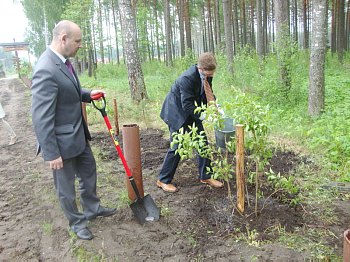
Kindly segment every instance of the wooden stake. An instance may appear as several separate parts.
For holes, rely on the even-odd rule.
[[[113,100],[114,115],[115,129],[115,133],[118,137],[119,133],[119,129],[118,116],[117,103],[115,97]]]
[[[244,130],[243,125],[237,124],[236,127],[236,174],[237,196],[237,206],[238,210],[242,213],[244,213],[245,195],[245,187],[244,166]]]

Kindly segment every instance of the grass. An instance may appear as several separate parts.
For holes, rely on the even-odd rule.
[[[305,252],[310,253],[311,258],[320,261],[342,261],[342,258],[334,254],[334,250],[328,246],[322,243],[322,239],[329,237],[335,237],[330,231],[323,229],[307,229],[301,234],[303,235],[293,233],[279,232],[280,236],[277,241],[277,242],[300,252]]]
[[[52,234],[53,230],[53,224],[48,222],[44,222],[46,223],[43,223],[42,227],[45,234],[50,235]]]

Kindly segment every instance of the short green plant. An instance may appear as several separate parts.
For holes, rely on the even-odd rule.
[[[177,147],[176,153],[180,155],[181,159],[189,159],[194,157],[194,149],[203,157],[207,157],[210,155],[211,151],[210,147],[207,145],[206,140],[205,131],[198,132],[198,127],[194,124],[189,127],[189,131],[185,132],[184,128],[180,128],[179,132],[173,134],[173,138],[170,146],[172,147],[176,144],[178,144],[178,149]]]
[[[286,202],[290,202],[288,203],[294,206],[296,205],[300,202],[300,198],[296,195],[299,193],[300,189],[296,184],[295,182],[295,178],[292,176],[285,177],[283,176],[279,173],[277,174],[270,168],[269,172],[264,172],[267,177],[267,181],[272,184],[272,185],[276,191],[280,190],[284,193],[286,193],[292,196],[292,199],[282,199]]]
[[[258,247],[261,245],[261,241],[259,239],[258,241],[259,234],[256,229],[250,230],[249,227],[246,227],[246,233],[242,232],[241,231],[238,227],[236,230],[236,233],[239,234],[235,237],[236,241],[242,241],[246,243],[251,246]]]
[[[46,223],[43,223],[42,227],[45,234],[51,235],[53,230],[53,224],[48,222],[44,222]]]
[[[173,213],[173,211],[168,207],[161,207],[161,216],[164,217],[170,217]]]
[[[126,207],[127,206],[131,204],[132,203],[128,196],[128,192],[125,188],[124,190],[118,190],[118,208]]]
[[[272,183],[275,189],[284,189],[287,193],[294,194],[295,194],[299,192],[299,188],[294,184],[294,177],[290,176],[287,178],[283,176],[279,173],[277,174],[270,168],[269,172],[265,172],[265,174],[267,177],[268,182]]]

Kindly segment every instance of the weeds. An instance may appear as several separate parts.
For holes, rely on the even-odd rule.
[[[53,230],[53,224],[48,222],[44,222],[42,226],[44,233],[48,235],[51,235]]]

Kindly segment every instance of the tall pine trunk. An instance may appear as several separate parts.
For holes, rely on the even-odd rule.
[[[325,63],[326,47],[327,25],[327,14],[328,0],[314,0],[313,9],[312,35],[311,39],[310,58],[309,81],[308,113],[312,116],[317,116],[321,114],[325,104],[325,77],[324,73]]]
[[[223,4],[224,22],[225,35],[226,47],[226,51],[228,66],[228,71],[232,73],[233,73],[233,53],[232,34],[232,22],[231,15],[232,5],[230,0],[223,0]]]
[[[124,36],[123,41],[125,60],[127,66],[128,72],[128,77],[132,100],[138,102],[149,97],[147,94],[142,70],[137,48],[136,23],[134,15],[131,8],[131,4],[129,0],[119,0],[120,16],[122,31]]]

